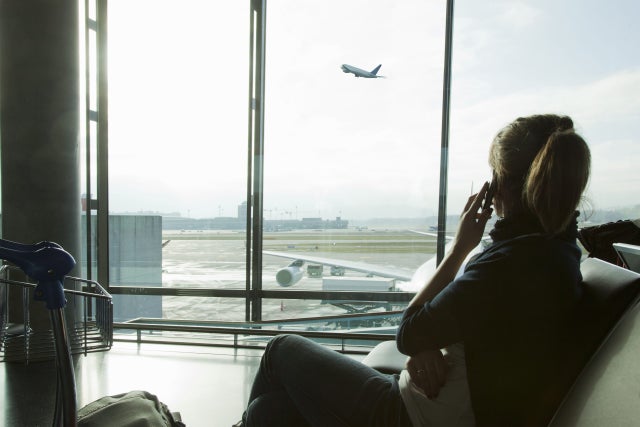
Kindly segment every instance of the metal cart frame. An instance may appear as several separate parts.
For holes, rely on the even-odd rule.
[[[0,239],[0,258],[13,262],[17,267],[5,265],[0,267],[0,361],[36,361],[56,358],[57,387],[53,426],[75,426],[77,422],[77,407],[75,377],[72,354],[86,354],[90,352],[109,350],[113,342],[113,319],[112,296],[96,282],[66,275],[75,265],[74,258],[54,242],[43,242],[33,245],[25,245]],[[51,329],[31,328],[31,299],[45,302],[49,314]],[[12,289],[22,291],[22,324],[10,323],[9,302]],[[14,280],[15,276],[21,275],[20,270],[37,283],[31,283],[25,280]],[[65,313],[65,307],[69,300],[71,309]]]

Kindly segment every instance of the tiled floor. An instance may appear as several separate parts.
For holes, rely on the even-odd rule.
[[[210,426],[230,426],[241,417],[262,352],[258,350],[232,349],[209,347],[193,347],[146,344],[141,345],[117,342],[110,351],[80,356],[76,363],[76,376],[78,408],[103,396],[117,394],[133,390],[146,390],[154,394],[172,410],[180,412],[184,423],[189,427]],[[0,381],[4,386],[4,399],[0,399],[0,408],[4,414],[4,426],[50,426],[55,396],[55,372],[53,363],[41,362],[26,366],[21,363],[3,363],[0,369]]]

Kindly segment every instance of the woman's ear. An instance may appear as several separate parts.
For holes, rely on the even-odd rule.
[[[494,206],[494,212],[499,218],[503,218],[505,216],[505,212],[508,210],[509,198],[505,191],[504,192],[504,187],[494,174],[494,180],[496,180],[496,185],[494,194],[493,198]]]

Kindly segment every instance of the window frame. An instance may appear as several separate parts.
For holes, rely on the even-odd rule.
[[[95,277],[112,294],[133,295],[141,297],[153,295],[168,296],[245,298],[245,322],[262,322],[262,303],[264,299],[328,299],[380,301],[404,303],[411,300],[413,293],[403,292],[367,292],[345,291],[335,292],[300,290],[264,290],[262,286],[262,249],[264,210],[263,205],[264,118],[265,88],[266,18],[267,0],[251,0],[249,5],[250,59],[247,136],[247,201],[245,289],[157,288],[134,286],[111,286],[109,278],[109,223],[108,92],[108,0],[85,0],[85,13],[87,48],[86,78],[87,90],[86,105],[87,149],[87,172],[86,177],[87,195],[92,187],[90,165],[92,153],[89,128],[93,122],[97,128],[96,142],[97,152],[97,195],[87,203],[87,219],[91,217],[91,212],[95,210],[97,217],[96,241],[97,245],[97,275],[92,270],[92,221],[87,221],[87,278]],[[453,29],[453,0],[446,0],[445,64],[443,87],[441,154],[438,219],[437,264],[442,260],[446,239],[446,206],[451,66],[452,33]],[[90,76],[88,38],[93,30],[96,37],[96,76]],[[97,100],[90,99],[89,84],[92,77],[97,81]],[[89,16],[89,2],[95,2],[96,19]],[[97,111],[91,110],[92,100],[98,106]]]

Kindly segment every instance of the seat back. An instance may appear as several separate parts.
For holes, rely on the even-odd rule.
[[[554,426],[582,425],[635,425],[640,417],[640,407],[637,403],[637,397],[640,393],[640,383],[635,378],[640,369],[640,360],[637,356],[640,350],[640,330],[640,306],[637,302],[640,285],[640,275],[596,259],[588,259],[583,264],[583,272],[587,292],[584,333],[580,336],[583,347],[578,352],[584,352],[578,360],[585,367],[579,369],[575,375],[577,379],[572,382],[550,424]]]
[[[367,355],[361,362],[385,374],[396,374],[403,370],[404,368],[408,357],[398,351],[396,340],[391,340],[389,341],[384,341],[376,345]]]
[[[588,258],[580,264],[583,277],[583,297],[576,313],[574,334],[566,343],[565,347],[559,350],[558,358],[563,368],[553,384],[549,384],[545,399],[540,405],[531,405],[532,417],[536,424],[548,424],[571,389],[577,378],[625,313],[636,302],[640,289],[640,275],[596,258]]]
[[[581,327],[577,341],[581,348],[576,348],[577,355],[585,358],[585,362],[589,359],[604,340],[624,313],[636,300],[640,291],[640,275],[596,258],[588,258],[582,262],[581,267],[583,278],[584,293],[578,321]]]

